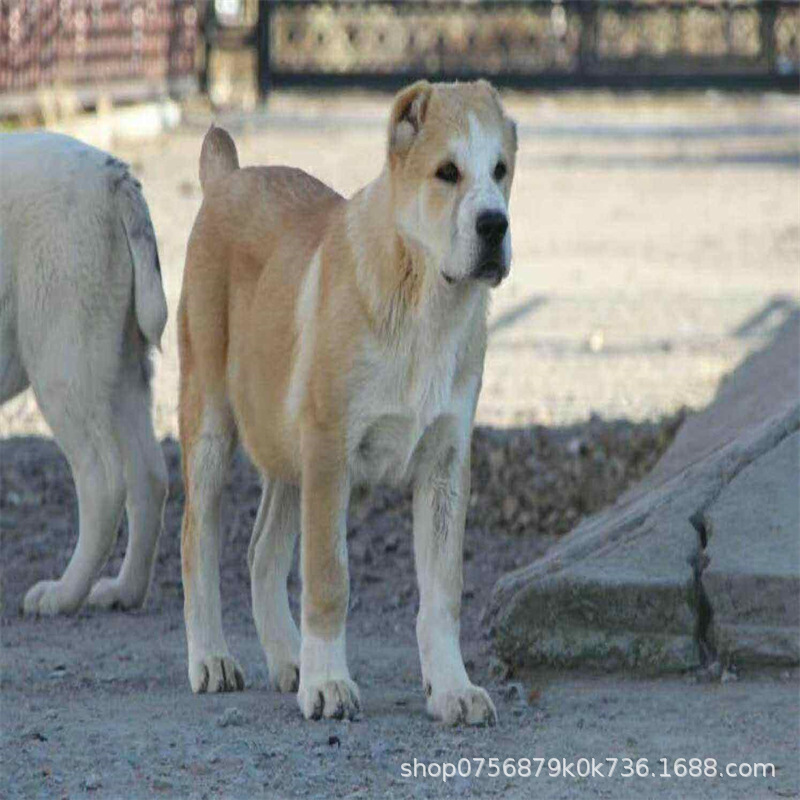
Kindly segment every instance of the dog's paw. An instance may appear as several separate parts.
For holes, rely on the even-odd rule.
[[[275,668],[270,667],[270,682],[273,688],[279,692],[284,693],[297,693],[299,684],[299,667],[293,663],[283,663],[285,664],[275,666]]]
[[[130,592],[125,586],[121,584],[118,578],[102,578],[95,583],[91,590],[86,602],[88,606],[103,610],[120,610],[124,611],[141,608],[145,597]]]
[[[190,660],[189,675],[192,691],[197,694],[202,693],[212,693],[242,691],[245,685],[243,671],[235,659],[228,655],[210,655],[200,659]]]
[[[494,705],[487,692],[482,688],[471,684],[460,689],[438,692],[433,688],[429,695],[427,702],[427,708],[429,715],[435,719],[452,726],[459,725],[494,726],[497,722],[497,713]]]
[[[298,692],[298,702],[305,719],[331,718],[336,719],[355,719],[360,710],[360,699],[358,687],[352,680],[344,678],[337,680],[331,680],[317,683],[312,682],[305,684],[301,683]]]
[[[45,580],[36,584],[26,593],[23,603],[23,611],[25,615],[50,616],[62,613],[66,614],[75,612],[80,604],[67,603],[63,596],[62,587],[60,581]]]

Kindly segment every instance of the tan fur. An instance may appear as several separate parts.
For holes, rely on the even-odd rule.
[[[242,688],[241,670],[227,652],[218,611],[218,571],[215,552],[219,494],[233,446],[239,439],[267,482],[301,486],[303,609],[303,654],[299,667],[301,706],[307,716],[353,714],[358,705],[357,689],[345,672],[343,636],[349,594],[344,519],[351,485],[379,467],[396,478],[439,480],[443,454],[452,453],[453,486],[432,498],[432,525],[453,526],[458,591],[447,589],[451,615],[460,604],[460,546],[468,491],[468,443],[485,350],[486,286],[473,280],[447,281],[435,257],[437,229],[419,238],[404,231],[396,219],[424,185],[426,206],[447,225],[468,186],[445,186],[433,176],[456,136],[469,138],[473,129],[497,131],[509,174],[501,193],[507,204],[516,146],[514,129],[489,84],[433,85],[421,82],[398,94],[391,113],[386,167],[378,178],[348,201],[303,171],[282,167],[239,168],[234,144],[226,132],[212,126],[204,142],[199,168],[205,197],[189,240],[178,321],[181,372],[180,425],[186,493],[182,553],[191,678],[194,691]],[[387,366],[386,388],[373,380],[375,364]],[[276,622],[294,640],[294,622]],[[274,622],[265,610],[265,630]]]

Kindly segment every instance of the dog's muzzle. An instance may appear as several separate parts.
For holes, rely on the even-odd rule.
[[[480,244],[480,254],[477,265],[470,277],[477,280],[484,281],[495,287],[508,275],[508,268],[504,252],[503,244],[508,228],[508,219],[504,212],[497,211],[488,211],[480,213],[476,221],[476,231]]]

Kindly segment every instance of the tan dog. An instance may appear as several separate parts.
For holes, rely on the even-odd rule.
[[[417,635],[429,714],[448,723],[494,723],[497,714],[487,692],[469,682],[459,645],[463,534],[469,490],[470,437],[484,363],[488,290],[508,274],[511,254],[507,209],[516,151],[515,125],[505,115],[496,93],[488,83],[435,85],[420,81],[397,95],[391,112],[387,162],[378,178],[348,200],[301,170],[281,167],[239,169],[235,146],[226,131],[211,127],[199,158],[204,200],[189,241],[179,317],[181,382],[180,425],[186,498],[181,542],[190,682],[195,693],[243,689],[243,674],[230,653],[222,630],[218,559],[220,498],[234,446],[239,438],[264,478],[264,491],[249,550],[253,613],[274,686],[283,691],[295,691],[306,718],[355,716],[360,697],[345,660],[345,626],[349,595],[346,519],[351,487],[365,482],[413,480],[414,541],[420,596]],[[299,634],[288,607],[287,582],[297,533],[301,530],[302,618]]]

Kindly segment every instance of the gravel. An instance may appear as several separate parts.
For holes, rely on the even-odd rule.
[[[68,466],[51,439],[15,437],[0,441],[0,515],[2,555],[0,797],[16,800],[34,797],[182,798],[321,797],[527,797],[562,798],[655,796],[646,778],[602,780],[508,777],[407,778],[400,772],[403,764],[458,763],[461,758],[514,758],[647,757],[655,770],[659,758],[716,757],[722,762],[755,760],[779,765],[776,779],[652,782],[660,798],[795,796],[800,783],[796,757],[798,730],[798,673],[738,674],[736,681],[697,681],[695,677],[643,680],[621,675],[535,673],[508,677],[495,663],[479,617],[494,582],[501,574],[540,556],[554,539],[566,509],[539,515],[553,528],[492,528],[472,508],[466,537],[462,645],[470,675],[491,692],[501,718],[497,728],[449,730],[426,719],[414,633],[417,599],[407,502],[403,492],[377,492],[355,504],[349,531],[352,599],[348,625],[350,667],[361,688],[364,712],[356,722],[308,723],[302,719],[293,696],[273,693],[250,614],[245,548],[260,496],[255,472],[239,453],[223,503],[224,534],[221,566],[224,622],[228,640],[247,677],[245,693],[194,697],[187,686],[180,575],[179,528],[183,498],[177,443],[163,441],[172,484],[153,588],[146,609],[132,614],[82,612],[71,618],[31,620],[17,614],[24,592],[34,581],[61,573],[74,546],[76,507]],[[641,459],[622,444],[669,434],[670,420],[657,425],[625,426],[593,423],[556,434],[476,431],[476,476],[503,452],[498,478],[488,483],[486,503],[499,502],[504,474],[511,485],[525,474],[516,453],[538,453],[562,499],[580,496],[580,464],[593,464],[597,447],[624,466],[609,485],[621,490]],[[121,536],[108,570],[119,569],[125,536]],[[295,601],[299,585],[294,572],[289,587]],[[569,445],[577,438],[587,446]]]

